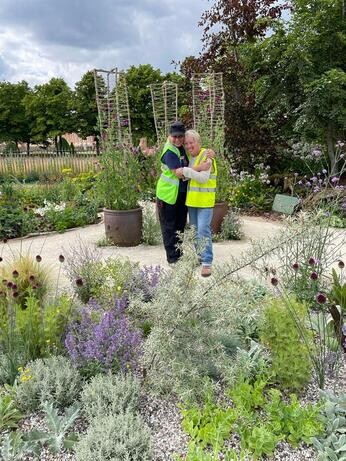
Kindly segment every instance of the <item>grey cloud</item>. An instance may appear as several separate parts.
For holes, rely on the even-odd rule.
[[[144,12],[148,15],[158,18],[167,15],[170,11],[161,3],[151,0],[134,0],[122,1],[102,0],[92,1],[70,0],[16,0],[2,0],[2,12],[0,16],[0,24],[18,26],[30,31],[34,38],[41,42],[78,48],[95,49],[110,46],[115,46],[119,48],[130,46],[139,42],[139,37],[136,24],[134,20],[137,12]]]
[[[32,84],[48,81],[53,76],[62,76],[71,86],[87,69],[117,67],[125,69],[132,65],[149,63],[163,71],[171,71],[175,69],[171,64],[172,60],[178,61],[191,54],[197,54],[201,46],[200,42],[201,32],[197,26],[201,13],[210,5],[207,0],[117,0],[0,0],[0,32],[0,46],[3,50],[3,57],[7,65],[11,67],[11,74],[4,77],[14,81],[25,78]]]

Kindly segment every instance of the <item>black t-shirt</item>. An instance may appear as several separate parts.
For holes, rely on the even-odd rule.
[[[183,146],[177,148],[180,150],[180,161],[175,153],[168,149],[165,154],[162,156],[161,160],[164,164],[168,166],[168,168],[172,170],[182,167],[188,167],[189,161]],[[184,181],[180,179],[179,182],[179,193],[184,192],[182,193],[187,193],[187,187],[188,181]]]

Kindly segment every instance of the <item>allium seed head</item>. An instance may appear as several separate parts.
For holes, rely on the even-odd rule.
[[[83,286],[83,282],[82,278],[77,278],[76,281],[76,285],[79,286]]]
[[[342,269],[345,267],[345,263],[341,260],[339,260],[338,262],[338,266],[341,270]]]
[[[292,267],[296,272],[299,268],[299,265],[297,262],[293,264]]]
[[[12,288],[13,284],[12,280],[11,282],[10,280],[8,283],[7,281],[7,286],[8,288]]]
[[[36,260],[38,263],[42,261],[42,257],[40,255],[36,255]]]
[[[11,290],[16,290],[17,289],[17,285],[15,284],[13,284],[11,288],[13,289]]]
[[[310,275],[310,279],[315,281],[316,280],[318,279],[318,274],[316,272],[312,272]]]
[[[313,266],[317,263],[316,262],[315,258],[311,257],[310,257],[308,261],[309,265]]]
[[[323,293],[318,293],[316,297],[316,301],[320,304],[325,304],[327,300],[327,298],[325,294]]]
[[[31,282],[35,281],[35,276],[34,275],[30,275],[29,277],[29,281]]]
[[[277,286],[279,282],[277,278],[276,277],[272,277],[271,279],[271,283],[273,286]]]
[[[16,292],[13,292],[13,297],[15,298],[19,296],[19,292],[18,291],[14,291]]]
[[[60,256],[59,254],[59,262],[63,263],[65,261],[65,257],[61,254]]]
[[[16,278],[19,276],[19,272],[16,270],[15,269],[12,273],[13,277]]]

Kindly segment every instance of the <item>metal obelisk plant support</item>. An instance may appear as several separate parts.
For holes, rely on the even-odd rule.
[[[169,126],[173,121],[177,120],[178,112],[178,85],[175,83],[164,81],[163,83],[151,84],[150,86],[155,125],[158,142],[161,143],[167,136]]]
[[[109,70],[95,69],[94,74],[96,94],[96,98],[98,110],[98,119],[101,136],[102,145],[103,149],[110,146],[132,145],[132,139],[130,115],[127,87],[125,73],[116,68]]]
[[[201,73],[192,75],[192,90],[194,127],[200,134],[203,140],[207,140],[214,145],[223,146],[224,142],[224,120],[225,102],[223,86],[223,80],[222,73]]]

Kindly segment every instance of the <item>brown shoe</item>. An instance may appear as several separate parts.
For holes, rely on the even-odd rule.
[[[207,277],[211,276],[211,267],[209,266],[202,266],[201,272],[201,276],[203,277]]]

